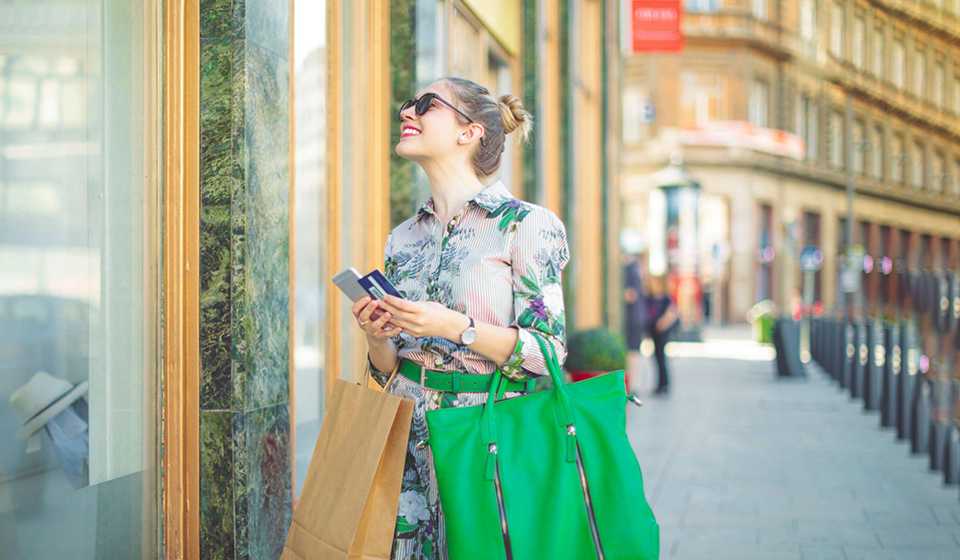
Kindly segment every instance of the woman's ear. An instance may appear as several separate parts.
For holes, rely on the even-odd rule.
[[[475,141],[479,141],[485,133],[483,126],[478,123],[470,123],[465,131],[460,136],[458,141],[462,144],[468,144]]]

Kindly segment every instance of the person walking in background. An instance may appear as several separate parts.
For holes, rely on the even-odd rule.
[[[641,259],[639,252],[630,252],[625,248],[623,271],[624,299],[624,328],[627,356],[627,369],[628,391],[633,394],[638,394],[642,383],[642,374],[643,358],[640,349],[645,330],[644,319],[644,305],[642,283]]]
[[[648,276],[646,284],[647,288],[644,297],[644,303],[647,331],[654,344],[654,353],[658,369],[658,383],[655,394],[666,394],[669,389],[669,377],[668,364],[665,352],[665,347],[674,328],[678,323],[677,307],[667,292],[665,276],[659,275],[655,276]]]

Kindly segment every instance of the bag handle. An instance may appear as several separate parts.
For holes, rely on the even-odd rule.
[[[574,410],[564,383],[559,363],[552,345],[546,343],[542,336],[535,332],[528,331],[534,337],[541,349],[548,372],[554,383],[554,391],[557,402],[558,418],[560,425],[565,427],[575,423]],[[490,444],[497,442],[495,415],[493,408],[494,402],[500,391],[500,386],[503,381],[502,373],[498,367],[495,371],[481,418],[481,432],[483,443]]]

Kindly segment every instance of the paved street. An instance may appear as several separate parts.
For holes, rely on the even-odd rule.
[[[627,427],[643,468],[646,495],[661,525],[661,558],[708,560],[956,560],[960,559],[960,488],[944,486],[940,473],[929,472],[927,455],[911,456],[907,443],[897,441],[892,430],[879,428],[878,413],[868,413],[819,373],[802,380],[775,380],[769,349],[749,342],[749,332],[742,327],[708,333],[706,344],[674,346],[672,390],[668,397],[658,398],[643,392],[644,408],[630,407]],[[646,360],[646,380],[650,384],[652,359]]]

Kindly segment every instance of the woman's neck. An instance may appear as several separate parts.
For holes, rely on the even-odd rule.
[[[466,201],[471,199],[487,187],[483,184],[470,169],[465,169],[461,166],[446,167],[439,165],[423,166],[430,184],[434,212],[444,221],[460,210]]]

